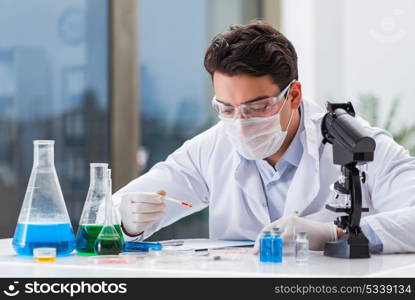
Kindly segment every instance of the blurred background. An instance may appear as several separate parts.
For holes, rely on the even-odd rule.
[[[254,19],[265,19],[285,34],[293,43],[298,53],[299,75],[305,98],[321,103],[328,101],[352,101],[359,112],[374,125],[388,129],[396,139],[414,153],[415,137],[413,93],[415,34],[415,2],[411,0],[335,0],[133,0],[0,0],[0,196],[2,207],[0,211],[0,238],[12,237],[32,166],[33,139],[55,139],[55,163],[71,221],[76,231],[89,184],[89,162],[109,162],[114,174],[114,191],[165,158],[186,140],[216,123],[217,119],[209,105],[213,94],[210,79],[203,67],[204,52],[214,35],[225,30],[232,24],[247,23]],[[208,208],[182,220],[153,235],[152,239],[208,237]]]

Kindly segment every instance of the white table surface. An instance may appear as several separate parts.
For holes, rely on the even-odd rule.
[[[222,255],[219,261],[200,259],[182,259],[176,262],[159,261],[147,258],[141,259],[134,264],[92,264],[88,257],[73,255],[68,257],[58,258],[54,263],[37,263],[31,258],[21,257],[16,255],[11,245],[11,239],[0,239],[0,277],[415,277],[415,254],[373,255],[368,259],[343,259],[324,256],[321,252],[311,252],[309,260],[306,264],[297,264],[292,256],[285,256],[282,264],[268,264],[260,263],[258,256],[250,254],[230,255]]]

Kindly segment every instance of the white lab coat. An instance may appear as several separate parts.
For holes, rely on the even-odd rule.
[[[134,180],[114,194],[115,207],[119,207],[122,194],[135,191],[146,191],[153,192],[163,188],[170,197],[191,203],[194,207],[190,209],[167,201],[167,212],[165,216],[144,231],[144,239],[158,230],[190,214],[209,206],[209,227],[210,237],[216,239],[255,240],[262,228],[271,222],[261,181],[255,162],[242,159],[229,142],[225,134],[222,123],[218,121],[216,125],[187,141],[164,161],[157,164],[147,173]],[[403,147],[394,142],[389,133],[380,129],[372,127],[365,121],[360,119],[364,126],[368,127],[376,140],[375,160],[365,166],[369,178],[363,186],[363,207],[369,207],[369,213],[363,213],[361,222],[367,222],[376,233],[382,242],[384,252],[398,252],[415,251],[415,234],[411,231],[415,230],[415,158],[411,157]],[[283,211],[286,216],[298,211],[299,216],[319,221],[333,222],[339,215],[326,209],[325,204],[332,202],[333,195],[329,187],[338,179],[340,168],[332,163],[332,149],[330,144],[323,145],[320,128],[325,109],[312,102],[303,100],[305,129],[300,136],[304,149],[299,165],[289,188]]]

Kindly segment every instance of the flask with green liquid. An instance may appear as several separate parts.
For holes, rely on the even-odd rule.
[[[108,191],[108,164],[104,163],[92,163],[90,166],[90,185],[80,221],[76,239],[76,245],[77,253],[81,255],[96,255],[95,248],[94,250],[96,240],[103,228],[105,219],[104,216],[105,203],[108,194],[111,195],[111,191]],[[123,237],[120,225],[115,217],[113,217],[114,227],[118,234],[123,243]]]
[[[99,255],[116,255],[122,252],[124,240],[119,234],[115,227],[113,223],[113,215],[112,190],[112,186],[111,171],[109,168],[107,181],[108,183],[108,191],[105,204],[105,221],[103,226],[99,234],[96,239],[94,247],[95,253]]]

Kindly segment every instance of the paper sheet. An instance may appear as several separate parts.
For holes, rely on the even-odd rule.
[[[239,247],[244,246],[246,247],[255,245],[253,241],[237,241],[223,240],[201,239],[178,239],[176,240],[168,240],[169,242],[172,241],[184,241],[183,247],[190,248],[192,248],[196,250],[207,249],[214,249],[228,247]],[[168,241],[159,241],[162,243]]]

